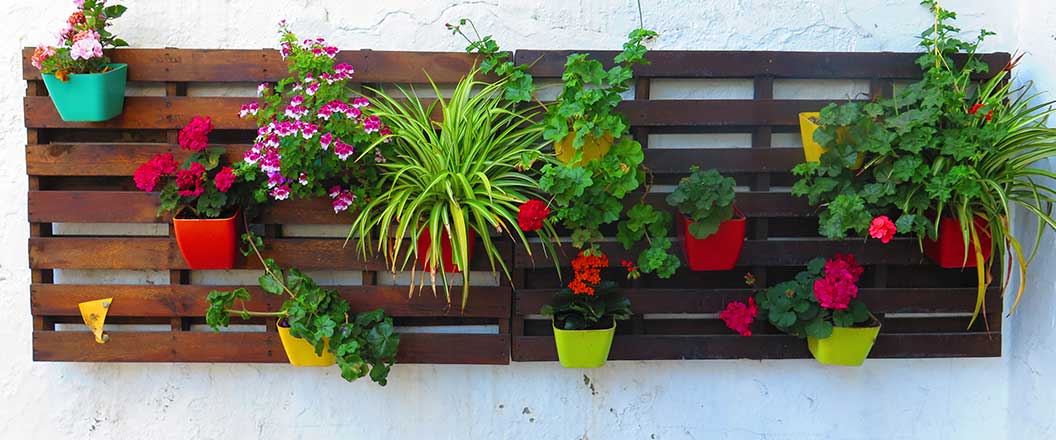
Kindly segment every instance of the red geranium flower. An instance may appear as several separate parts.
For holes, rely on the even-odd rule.
[[[752,336],[750,326],[754,321],[758,314],[758,308],[753,298],[749,297],[747,304],[736,301],[727,304],[725,310],[721,312],[719,316],[730,329],[735,331],[744,336]]]
[[[882,243],[889,243],[892,239],[897,231],[896,225],[886,216],[879,216],[873,219],[869,228],[869,233],[871,237],[881,240]]]
[[[993,116],[993,110],[990,110],[985,116],[986,121],[991,121]]]
[[[178,190],[178,194],[183,197],[196,197],[201,195],[204,191],[203,185],[204,179],[205,169],[202,164],[195,162],[187,169],[179,170],[176,175],[176,182]]]
[[[978,104],[974,104],[968,111],[968,114],[976,114],[981,108],[985,106],[985,104],[981,103],[976,103]]]
[[[134,173],[134,180],[137,188],[146,192],[151,192],[160,181],[161,173],[157,168],[153,166],[148,162],[143,164],[136,169]]]
[[[232,168],[225,166],[221,170],[214,178],[214,185],[220,192],[225,193],[230,189],[236,179],[236,175],[234,173]]]
[[[821,306],[828,309],[841,310],[847,309],[851,300],[857,297],[858,290],[857,283],[864,270],[856,261],[852,255],[845,255],[841,254],[830,260],[825,264],[823,277],[815,281],[813,287],[815,297]]]
[[[181,147],[188,150],[197,152],[205,149],[208,145],[208,140],[207,135],[215,128],[209,117],[200,117],[196,116],[185,127],[181,129],[178,135],[178,142]]]
[[[525,202],[521,205],[518,214],[518,225],[524,231],[529,232],[539,230],[544,226],[544,222],[550,211],[546,204],[542,201],[533,199]]]

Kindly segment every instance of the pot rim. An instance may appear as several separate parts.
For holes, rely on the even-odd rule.
[[[175,222],[227,222],[236,219],[240,213],[240,209],[237,209],[232,215],[228,217],[218,218],[196,219],[192,218],[178,218],[177,216],[173,216],[172,221]]]
[[[552,327],[555,332],[609,332],[615,330],[616,326],[617,326],[615,318],[612,318],[612,326],[608,328],[600,329],[571,330],[561,329],[556,327],[556,320],[552,317],[551,319]]]
[[[126,63],[110,63],[106,65],[112,67],[109,71],[97,73],[83,73],[69,74],[68,77],[73,78],[73,77],[92,76],[103,76],[118,72],[120,71],[127,70],[128,64]],[[55,77],[54,73],[45,73],[41,72],[42,77],[45,76]]]

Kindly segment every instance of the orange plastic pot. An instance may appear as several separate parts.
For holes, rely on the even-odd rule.
[[[440,239],[441,251],[441,263],[446,273],[458,273],[462,271],[453,261],[451,240],[447,230],[443,231]],[[431,266],[426,258],[433,244],[429,231],[425,228],[419,236],[416,243],[418,256],[421,268],[426,271],[431,271]],[[467,235],[469,243],[468,254],[469,260],[472,261],[475,246],[476,234],[474,230],[470,228]]]
[[[942,268],[962,268],[977,267],[974,244],[970,242],[965,242],[960,222],[956,219],[951,217],[942,217],[939,221],[939,231],[937,240],[925,239],[923,246],[925,254]],[[975,217],[974,223],[978,233],[979,243],[982,251],[984,264],[989,260],[992,250],[989,223],[981,217]]]
[[[735,208],[737,217],[721,223],[718,230],[713,234],[701,239],[694,237],[689,231],[689,227],[693,222],[683,215],[679,216],[678,234],[684,251],[689,268],[694,271],[720,271],[733,269],[739,259],[744,243],[746,228],[746,218]]]
[[[235,212],[231,217],[216,219],[197,219],[173,218],[174,231],[179,248],[190,269],[195,270],[216,270],[231,269],[235,263],[237,248],[237,242],[236,221],[239,213]]]

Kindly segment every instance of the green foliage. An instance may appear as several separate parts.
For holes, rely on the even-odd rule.
[[[460,268],[468,268],[469,230],[477,231],[493,272],[499,268],[509,277],[508,267],[489,232],[496,230],[509,235],[526,249],[531,249],[527,236],[518,226],[519,205],[530,199],[543,199],[531,164],[541,156],[541,127],[530,122],[540,111],[503,99],[504,81],[488,84],[476,81],[474,70],[456,86],[449,99],[438,99],[426,107],[413,90],[400,89],[404,100],[398,100],[382,90],[373,90],[376,94],[374,114],[388,122],[394,133],[364,149],[363,155],[373,154],[373,149],[385,146],[395,152],[389,161],[381,164],[380,185],[384,190],[364,205],[352,224],[349,237],[358,236],[357,248],[365,255],[373,248],[382,253],[395,271],[404,269],[410,260],[427,261],[432,282],[439,271],[447,293],[448,281],[441,260],[441,246],[431,246],[426,255],[419,255],[416,247],[406,248],[424,231],[437,242],[447,232],[451,238],[452,260]],[[548,221],[536,234],[549,255],[557,258],[551,247],[561,240]],[[462,307],[468,299],[471,272],[463,270]],[[444,115],[440,122],[433,121],[431,116],[437,109]],[[433,84],[435,95],[443,96]]]
[[[872,316],[863,302],[857,299],[851,300],[847,310],[831,310],[821,307],[814,294],[814,282],[822,277],[826,262],[825,258],[815,258],[809,262],[806,269],[797,274],[793,280],[783,282],[757,293],[755,297],[756,302],[771,324],[783,332],[802,338],[808,336],[822,339],[831,336],[833,327],[850,327],[868,321]]]
[[[1013,90],[1009,75],[1018,58],[983,84],[972,80],[973,75],[989,72],[988,65],[975,55],[982,41],[993,33],[982,30],[974,40],[965,41],[956,37],[960,30],[951,24],[957,14],[940,8],[936,1],[922,1],[935,15],[935,22],[921,33],[921,45],[927,52],[917,60],[924,72],[923,80],[908,86],[891,99],[877,99],[867,104],[850,103],[823,108],[814,140],[831,149],[817,164],[801,164],[792,171],[801,179],[795,184],[792,193],[808,197],[809,203],[823,206],[819,231],[829,238],[843,238],[849,231],[861,235],[868,227],[868,219],[882,214],[896,218],[897,231],[923,239],[936,237],[939,217],[950,216],[959,221],[963,240],[973,242],[983,235],[992,236],[992,253],[996,256],[1005,248],[1014,252],[1022,277],[1034,255],[1024,257],[1018,239],[1010,234],[1008,221],[1010,205],[1016,204],[1040,218],[1034,241],[1038,243],[1045,228],[1056,228],[1056,222],[1049,216],[1056,192],[1048,182],[1055,174],[1034,165],[1056,155],[1056,130],[1046,126],[1052,102],[1035,103],[1039,95],[1031,92],[1030,84]],[[982,249],[965,257],[977,261],[979,286],[976,317],[985,298],[989,269],[982,259]],[[857,154],[865,155],[865,164],[860,170],[852,167]],[[990,226],[984,231],[973,219],[981,218]],[[959,64],[952,57],[957,53],[967,54]]]
[[[350,381],[369,375],[374,382],[384,386],[398,350],[399,335],[395,334],[392,320],[381,309],[351,315],[349,303],[335,290],[321,287],[311,278],[294,268],[283,271],[272,258],[264,259],[257,249],[262,242],[259,236],[247,232],[242,238],[265,266],[265,272],[259,279],[260,286],[266,293],[287,296],[279,312],[250,312],[244,303],[252,299],[245,287],[230,291],[211,291],[207,298],[206,322],[216,331],[229,325],[231,315],[237,315],[245,319],[253,317],[279,317],[280,325],[289,326],[291,336],[303,339],[313,346],[317,355],[321,355],[327,346],[334,355],[345,380]]]
[[[534,79],[528,71],[530,65],[524,64],[516,65],[511,58],[511,53],[501,51],[497,42],[489,35],[481,37],[474,24],[471,20],[463,18],[459,20],[457,25],[444,24],[453,34],[462,36],[470,44],[465,48],[466,52],[479,54],[484,57],[479,67],[481,72],[485,74],[493,73],[504,79],[505,99],[515,102],[526,102],[532,100],[535,90]],[[472,39],[461,29],[468,24],[474,35]]]
[[[682,179],[674,191],[667,196],[666,201],[693,222],[689,226],[689,231],[694,238],[704,239],[717,231],[721,223],[733,218],[736,181],[732,178],[722,176],[717,170],[711,169],[702,172],[697,166],[693,166],[691,175]]]
[[[53,74],[64,81],[68,74],[104,73],[111,61],[106,55],[86,59],[73,59],[70,50],[73,43],[72,39],[75,34],[85,31],[93,31],[98,33],[100,45],[104,48],[129,46],[125,40],[115,37],[107,28],[112,25],[111,21],[122,16],[127,10],[127,6],[116,4],[107,6],[105,0],[85,0],[77,12],[83,12],[84,20],[72,25],[70,32],[60,35],[60,41],[59,46],[50,48],[55,54],[41,60],[40,72],[47,74]]]
[[[541,314],[552,318],[558,328],[566,330],[582,330],[608,328],[614,320],[622,320],[629,319],[632,314],[630,300],[622,295],[617,284],[610,281],[604,281],[595,287],[595,295],[578,295],[567,289],[563,289],[554,296],[550,304],[545,305],[541,310]]]
[[[654,273],[661,278],[668,278],[672,276],[680,265],[680,260],[668,251],[673,246],[669,237],[669,228],[672,220],[670,214],[665,211],[657,210],[648,204],[640,203],[629,209],[627,215],[627,219],[618,225],[617,239],[628,251],[644,238],[648,244],[647,248],[639,255],[638,264],[640,271],[646,273]]]

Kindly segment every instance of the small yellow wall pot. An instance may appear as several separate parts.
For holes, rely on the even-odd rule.
[[[603,157],[608,153],[614,142],[613,135],[606,133],[599,138],[588,135],[584,137],[584,143],[581,147],[582,155],[582,160],[576,164],[589,162],[589,161]],[[555,147],[555,152],[559,160],[566,164],[572,164],[576,151],[573,145],[575,133],[569,133],[566,137],[554,143]]]
[[[805,112],[799,114],[799,122],[804,153],[806,162],[819,162],[821,156],[829,150],[823,147],[814,140],[814,134],[820,126],[815,122],[820,116],[820,112]],[[838,141],[842,142],[847,136],[847,128],[838,128],[837,133]],[[861,167],[865,157],[859,154],[853,169],[857,169]]]
[[[563,330],[558,328],[554,324],[553,331],[560,364],[566,368],[597,368],[604,365],[608,357],[616,327],[615,320],[611,328],[594,330]]]
[[[873,327],[834,327],[832,335],[828,338],[820,339],[808,337],[808,348],[818,362],[825,365],[860,366],[868,356],[881,328],[879,323]]]
[[[334,354],[330,352],[327,339],[322,355],[316,355],[314,347],[304,339],[293,336],[290,332],[290,328],[279,326],[278,330],[283,347],[291,364],[300,367],[325,367],[334,365],[336,361]]]

